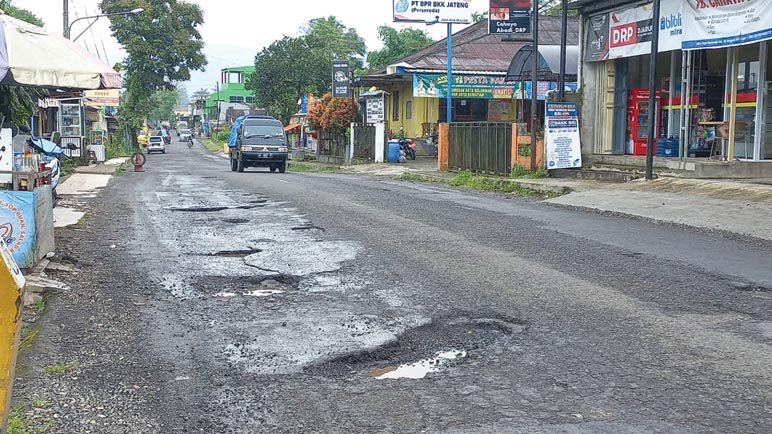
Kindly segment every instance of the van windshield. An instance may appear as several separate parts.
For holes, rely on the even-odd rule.
[[[283,128],[279,125],[244,125],[244,138],[257,137],[278,137],[283,136],[284,132]]]

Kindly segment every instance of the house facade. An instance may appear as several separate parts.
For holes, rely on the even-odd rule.
[[[242,66],[222,69],[218,89],[206,98],[203,109],[206,121],[214,122],[218,120],[222,123],[229,121],[229,112],[231,117],[235,116],[237,117],[249,110],[255,102],[255,93],[245,87],[249,78],[255,71],[255,66]]]

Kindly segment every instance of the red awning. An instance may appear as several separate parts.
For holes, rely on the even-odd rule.
[[[288,124],[290,125],[286,125],[284,128],[285,131],[291,131],[299,128],[302,126],[299,124]]]

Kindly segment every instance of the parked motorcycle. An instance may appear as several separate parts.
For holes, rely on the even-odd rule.
[[[400,150],[404,152],[406,157],[412,160],[416,160],[416,152],[415,150],[416,144],[414,140],[408,139],[399,139]]]
[[[434,147],[434,156],[438,155],[438,134],[436,133],[431,133],[433,134],[429,134],[428,139],[427,138],[429,144]]]

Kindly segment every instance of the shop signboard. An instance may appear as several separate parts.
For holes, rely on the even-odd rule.
[[[348,61],[333,61],[332,68],[333,72],[332,83],[332,93],[334,98],[351,98],[351,69]]]
[[[393,14],[394,22],[451,23],[467,24],[471,22],[472,14],[477,10],[481,9],[477,3],[481,3],[481,0],[452,1],[442,0],[393,0]]]
[[[531,32],[531,0],[490,0],[489,17],[489,34],[525,34]]]
[[[484,99],[510,99],[514,97],[517,87],[516,83],[506,82],[506,78],[502,75],[465,75],[457,74],[452,76],[453,83],[452,90],[452,97],[471,99],[475,98]],[[447,76],[439,74],[413,74],[413,97],[446,98],[447,92]]]
[[[590,17],[588,28],[584,60],[588,62],[603,61],[608,59],[629,57],[650,54],[651,49],[652,31],[653,4],[647,4],[642,6]],[[659,31],[658,52],[667,52],[681,49],[682,42],[683,26],[682,4],[681,0],[661,0],[661,13],[656,25]]]
[[[95,107],[118,107],[120,100],[120,93],[118,89],[107,89],[103,90],[88,90],[84,92],[84,96],[88,105]]]
[[[772,39],[772,0],[734,1],[704,0],[684,0],[682,8],[684,30],[682,48],[687,50],[694,49],[715,48],[747,44]]]
[[[547,102],[545,110],[545,138],[547,159],[546,163],[549,170],[571,168],[578,168],[582,166],[581,147],[578,114],[578,105],[574,103],[551,103]]]
[[[366,102],[366,106],[367,122],[371,123],[376,122],[384,122],[385,118],[384,115],[384,99],[380,96],[376,97],[367,98]]]

